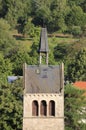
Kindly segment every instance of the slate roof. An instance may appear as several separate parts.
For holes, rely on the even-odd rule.
[[[23,76],[8,76],[7,79],[9,83],[11,83],[18,79],[23,78]]]
[[[25,63],[23,70],[24,74],[24,87],[25,91],[23,92],[28,93],[60,93],[63,88],[64,77],[63,70],[64,72],[63,68],[63,64],[57,66],[49,65],[51,66],[47,65],[32,65],[34,66],[30,65],[26,65]],[[49,51],[48,46],[47,34],[47,30],[46,28],[42,28],[42,29],[41,33],[40,38],[39,53],[47,53]]]
[[[35,66],[29,66],[31,65],[27,66],[26,66],[24,70],[24,79],[25,89],[25,93],[59,93],[63,87],[63,74],[61,66],[57,65],[59,66],[49,66],[45,65],[37,66],[33,65]]]
[[[48,44],[47,33],[47,29],[46,28],[42,28],[40,37],[39,50],[37,51],[42,52],[44,53],[49,51]]]
[[[18,76],[8,76],[8,82],[10,83],[18,79]]]

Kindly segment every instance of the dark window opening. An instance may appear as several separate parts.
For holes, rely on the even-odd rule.
[[[55,102],[54,101],[50,101],[49,104],[49,115],[51,116],[55,116]]]
[[[41,106],[40,110],[41,116],[46,116],[47,114],[47,106],[46,101],[41,101]]]
[[[32,104],[32,115],[34,116],[38,116],[38,102],[37,101],[33,101]]]

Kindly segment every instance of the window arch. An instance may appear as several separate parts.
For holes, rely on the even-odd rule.
[[[51,116],[55,116],[55,103],[52,99],[49,103],[49,115]]]
[[[41,103],[40,112],[41,116],[46,116],[47,114],[47,106],[46,101],[42,100]]]
[[[38,103],[35,99],[32,103],[32,116],[38,116]]]

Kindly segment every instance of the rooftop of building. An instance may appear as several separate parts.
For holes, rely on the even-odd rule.
[[[48,65],[48,52],[49,50],[48,45],[47,30],[46,28],[42,28],[40,36],[39,51],[39,57],[40,61],[39,64],[41,65],[26,65],[25,63],[24,68],[24,83],[25,93],[60,93],[63,88],[63,83],[64,79],[63,78],[64,74],[62,73],[64,73],[63,68],[63,64],[54,66],[55,65]],[[42,65],[42,58],[43,58],[41,54],[43,53],[44,55],[45,53],[46,65]]]
[[[42,52],[47,53],[49,51],[48,44],[47,31],[47,29],[46,28],[42,28],[41,30],[40,39],[39,50],[37,51],[44,53]]]
[[[24,74],[25,76],[25,92],[28,93],[57,93],[61,92],[61,90],[63,87],[63,76],[62,65],[54,66],[50,65],[52,66],[43,65],[39,66],[33,65],[35,66],[29,65],[30,66],[26,65]]]
[[[76,81],[73,85],[78,88],[81,89],[86,90],[86,81]]]

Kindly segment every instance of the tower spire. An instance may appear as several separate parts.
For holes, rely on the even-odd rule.
[[[48,64],[48,54],[49,50],[48,45],[47,33],[47,30],[44,26],[41,31],[40,39],[39,48],[39,63],[41,66],[42,62],[42,56],[44,53],[46,62],[47,66]]]

